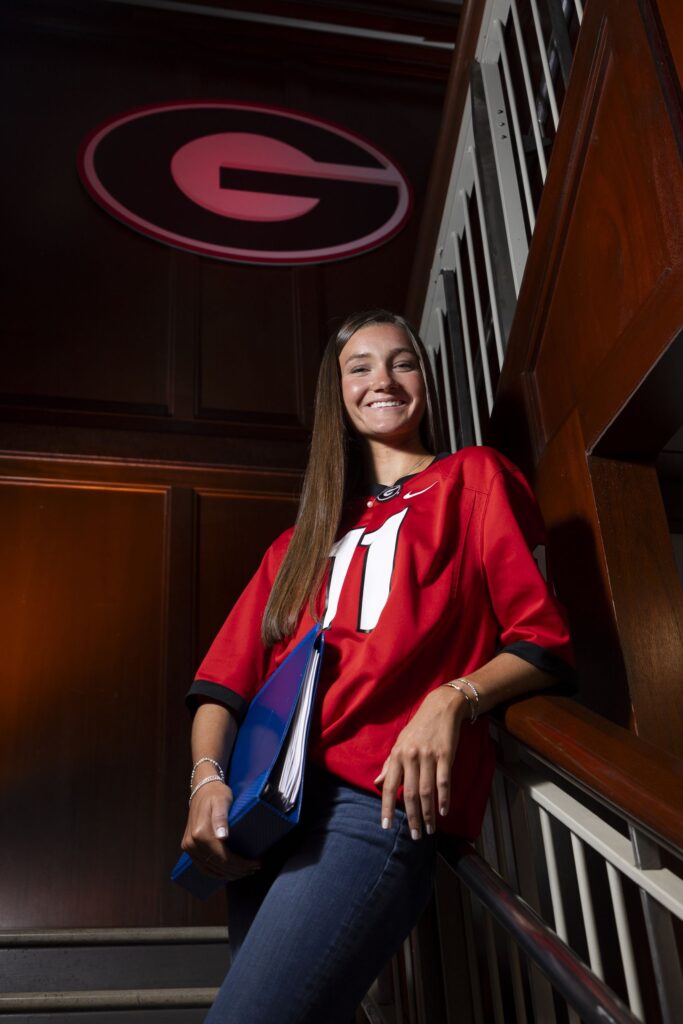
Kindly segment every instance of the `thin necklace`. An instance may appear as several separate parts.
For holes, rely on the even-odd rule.
[[[410,466],[406,472],[402,474],[402,477],[405,477],[409,475],[424,461],[429,458],[433,459],[433,455],[430,453],[424,453],[415,463]]]

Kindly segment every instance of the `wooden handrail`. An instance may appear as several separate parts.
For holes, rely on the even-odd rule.
[[[549,762],[597,794],[635,822],[640,823],[679,850],[683,850],[683,761],[660,750],[626,730],[567,698],[537,695],[509,705],[501,716],[507,732]]]

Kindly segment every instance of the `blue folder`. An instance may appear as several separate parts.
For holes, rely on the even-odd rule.
[[[231,850],[247,858],[258,859],[278,840],[284,836],[299,820],[303,794],[303,779],[290,800],[279,789],[278,783],[292,738],[292,724],[308,677],[312,690],[302,723],[304,759],[325,640],[321,628],[316,624],[265,683],[251,702],[237,735],[231,758],[227,780],[234,798],[229,814],[229,843]],[[172,871],[170,878],[200,898],[208,898],[226,883],[202,873],[187,854],[183,853]]]

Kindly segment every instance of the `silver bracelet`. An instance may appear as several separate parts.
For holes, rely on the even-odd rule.
[[[222,781],[226,778],[223,769],[218,761],[208,756],[204,756],[195,762],[192,769],[190,781],[190,789],[192,789],[197,768],[204,763],[209,763],[214,766]]]
[[[475,700],[476,704],[476,710],[478,716],[479,710],[479,704],[480,700],[479,693],[474,684],[467,678],[461,677],[456,680],[456,682],[464,683],[471,690]]]
[[[470,724],[473,724],[477,718],[477,709],[473,699],[465,690],[454,681],[449,681],[442,685],[448,686],[458,691],[465,699],[468,705],[470,712]]]
[[[201,780],[190,793],[189,804],[190,804],[197,793],[203,786],[211,782],[216,781],[224,782],[224,778],[220,775],[210,775]]]

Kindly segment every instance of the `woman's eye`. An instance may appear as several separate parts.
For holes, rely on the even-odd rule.
[[[361,365],[357,365],[352,368],[350,372],[354,374],[362,373],[367,371],[367,367]]]
[[[416,364],[411,361],[406,361],[399,363],[395,364],[395,369],[406,370],[412,370],[416,369]]]

